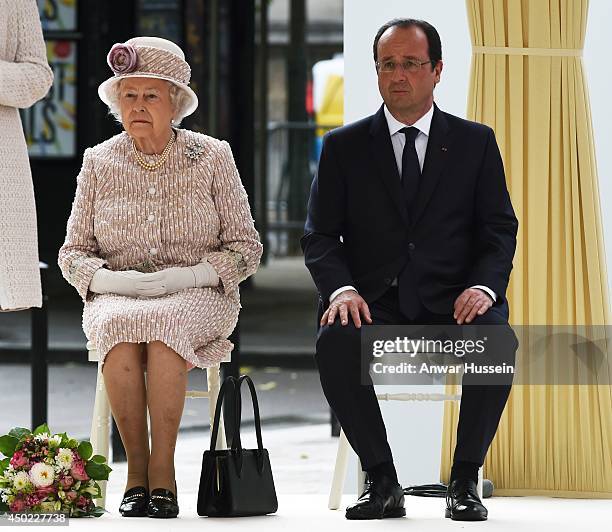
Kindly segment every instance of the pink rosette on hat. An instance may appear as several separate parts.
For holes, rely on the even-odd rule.
[[[113,45],[107,56],[107,62],[113,72],[117,75],[127,74],[136,70],[138,63],[138,56],[135,47],[130,44],[117,43]]]

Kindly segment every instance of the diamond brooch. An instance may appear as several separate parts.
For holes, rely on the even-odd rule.
[[[184,152],[187,157],[193,161],[197,160],[204,151],[204,145],[197,141],[191,141],[186,147]]]

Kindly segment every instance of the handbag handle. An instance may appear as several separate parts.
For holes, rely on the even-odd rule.
[[[217,399],[213,424],[211,437],[210,450],[213,451],[215,450],[219,428],[222,405],[226,392],[230,385],[234,387],[234,392],[239,389],[236,378],[232,376],[228,376],[222,384]],[[239,432],[234,429],[234,436]],[[239,426],[237,428],[239,431]],[[233,439],[232,444],[233,446]]]
[[[261,422],[258,401],[255,387],[251,378],[247,375],[241,375],[237,382],[235,387],[236,409],[236,428],[232,442],[231,448],[237,451],[238,469],[240,472],[242,463],[242,445],[240,436],[241,418],[242,407],[241,402],[241,389],[242,383],[246,381],[250,390],[253,409],[258,449],[257,461],[258,459],[258,468],[260,475],[263,470],[263,453],[264,451],[261,430]]]

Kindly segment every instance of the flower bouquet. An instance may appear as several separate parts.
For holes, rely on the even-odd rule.
[[[102,495],[97,480],[107,480],[111,469],[106,463],[106,458],[100,455],[92,456],[93,449],[89,441],[79,442],[68,437],[65,433],[51,435],[48,425],[44,424],[32,431],[24,428],[14,428],[6,435],[0,437],[0,452],[5,458],[0,461],[0,512],[62,513],[71,517],[100,516],[105,512],[104,508],[95,505],[94,500]]]

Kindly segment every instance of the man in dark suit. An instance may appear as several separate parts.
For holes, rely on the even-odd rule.
[[[429,23],[411,19],[394,19],[379,29],[374,42],[374,58],[383,105],[374,115],[326,134],[318,170],[311,189],[305,233],[301,241],[306,263],[320,294],[320,324],[315,352],[323,390],[368,478],[364,494],[345,512],[348,519],[374,519],[405,516],[403,493],[398,481],[379,406],[372,386],[360,384],[360,329],[363,324],[479,324],[508,326],[508,307],[505,297],[515,250],[518,224],[509,198],[502,161],[492,129],[442,112],[433,102],[433,92],[443,69],[439,34]],[[512,384],[467,386],[464,378],[456,447],[447,496],[446,516],[456,520],[486,520],[487,512],[476,492],[477,474],[498,426]],[[517,345],[511,341],[504,343],[505,359],[513,359]]]

